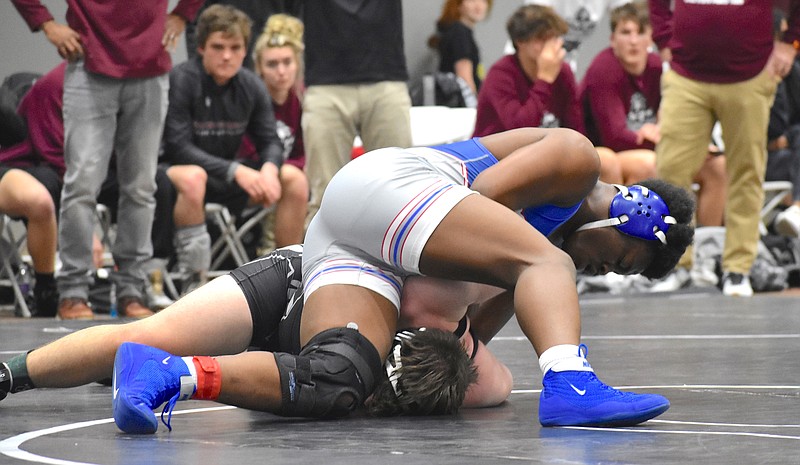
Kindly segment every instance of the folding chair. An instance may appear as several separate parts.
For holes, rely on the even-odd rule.
[[[783,201],[786,196],[792,194],[793,184],[788,181],[768,181],[763,184],[765,195],[765,200],[760,214],[761,222],[759,227],[761,235],[766,235],[768,226],[779,212],[778,207]]]
[[[220,231],[220,235],[212,245],[211,250],[211,263],[209,277],[217,276],[225,273],[230,270],[223,270],[222,266],[227,258],[231,257],[237,266],[243,265],[256,257],[249,257],[242,239],[257,225],[261,222],[271,209],[258,206],[245,209],[241,216],[248,219],[237,229],[237,218],[223,205],[216,203],[206,203],[205,208],[206,218],[217,226]]]
[[[29,296],[30,289],[24,289],[18,280],[18,275],[22,273],[32,273],[29,264],[25,262],[20,251],[26,240],[26,234],[24,233],[18,238],[11,225],[12,219],[4,214],[0,214],[0,285],[10,286],[15,297],[15,314],[22,317],[30,318],[31,314],[26,300]],[[14,266],[15,264],[18,271],[15,271]]]

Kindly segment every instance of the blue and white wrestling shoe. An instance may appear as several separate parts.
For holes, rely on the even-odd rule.
[[[153,410],[167,401],[160,418],[171,431],[170,423],[172,411],[177,401],[189,398],[194,392],[194,383],[188,367],[182,358],[149,346],[126,342],[121,345],[116,353],[113,377],[113,415],[117,426],[124,432],[134,434],[151,434],[157,432],[158,422]],[[167,421],[163,419],[165,413],[169,414]]]
[[[669,400],[660,395],[650,394],[638,394],[620,391],[605,384],[597,378],[593,371],[565,371],[557,372],[549,369],[542,381],[543,385],[539,405],[539,421],[544,426],[595,426],[614,427],[635,425],[656,417],[667,410],[670,405]],[[581,349],[585,350],[585,346],[581,345]],[[587,367],[589,362],[584,362]]]

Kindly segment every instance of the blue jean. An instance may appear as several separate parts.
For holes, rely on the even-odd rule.
[[[93,272],[92,251],[92,236],[94,231],[96,199],[107,173],[112,152],[115,156],[120,188],[117,233],[112,253],[118,271],[112,274],[118,297],[142,297],[146,280],[142,266],[152,255],[151,231],[155,206],[155,178],[160,140],[167,108],[168,75],[138,79],[116,79],[88,72],[80,61],[67,66],[64,85],[65,172],[59,227],[59,245],[62,267],[58,275],[58,287],[61,298],[87,298]]]

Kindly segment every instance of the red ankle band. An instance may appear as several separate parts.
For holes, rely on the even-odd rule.
[[[218,362],[214,357],[200,356],[194,356],[193,361],[197,375],[197,386],[196,391],[192,398],[199,400],[216,400],[219,396],[221,388],[221,383],[222,379],[220,367]]]

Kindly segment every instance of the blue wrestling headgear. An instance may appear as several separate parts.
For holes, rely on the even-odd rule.
[[[614,184],[619,191],[613,198],[609,208],[609,218],[592,222],[585,224],[575,231],[579,231],[610,226],[615,226],[622,232],[631,236],[647,240],[658,240],[666,245],[666,232],[671,224],[677,224],[676,219],[670,215],[669,209],[663,199],[656,193],[643,186],[635,185],[628,187]]]

